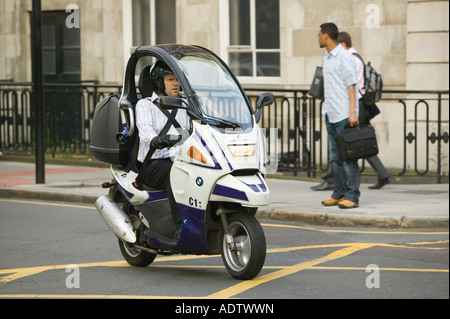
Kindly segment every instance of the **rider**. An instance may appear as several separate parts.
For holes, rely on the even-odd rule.
[[[159,136],[168,121],[168,117],[155,105],[162,96],[179,96],[180,88],[180,84],[177,78],[167,64],[160,60],[156,62],[150,71],[150,75],[154,91],[151,97],[139,100],[136,106],[136,125],[139,131],[140,144],[139,142],[138,162],[143,163],[150,149],[155,150],[148,163],[145,167],[141,167],[139,176],[142,183],[156,189],[161,189],[166,190],[171,208],[171,213],[174,225],[174,237],[178,238],[181,231],[181,219],[175,199],[172,190],[170,180],[170,173],[173,162],[172,160],[178,153],[181,143],[177,144],[181,138],[179,131],[172,124],[166,134],[167,135]],[[177,111],[175,119],[180,125],[182,130],[188,130],[190,127],[190,122],[185,110],[182,109],[172,110],[172,112]]]

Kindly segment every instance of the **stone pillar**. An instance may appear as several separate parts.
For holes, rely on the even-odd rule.
[[[408,1],[407,14],[407,84],[406,86],[407,90],[449,90],[449,84],[449,1]]]

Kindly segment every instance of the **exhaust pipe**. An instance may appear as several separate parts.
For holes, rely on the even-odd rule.
[[[95,205],[98,211],[106,224],[113,233],[119,238],[127,242],[132,243],[136,243],[136,235],[133,230],[132,225],[128,217],[122,209],[107,195],[103,195],[96,200]]]

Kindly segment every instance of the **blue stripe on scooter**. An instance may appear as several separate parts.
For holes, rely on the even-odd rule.
[[[245,192],[241,191],[228,187],[220,185],[216,185],[212,193],[212,194],[242,200],[248,201],[248,198]]]
[[[125,197],[128,201],[135,195],[133,194],[132,193],[128,191],[118,183],[117,184],[117,185],[119,188],[121,192]]]
[[[257,175],[261,183],[262,184],[258,184],[258,186],[261,188],[262,192],[267,192],[267,188],[265,183],[262,179],[260,174]]]
[[[167,199],[168,197],[167,193],[165,190],[161,190],[159,191],[147,191],[147,193],[149,197],[146,201],[147,203],[150,202]],[[121,192],[128,201],[130,201],[134,196],[135,195],[124,188],[119,184],[117,184],[119,187]]]
[[[240,181],[255,192],[263,192],[263,193],[267,192],[267,188],[265,184],[261,178],[260,174],[257,174],[257,176],[261,183],[259,184],[250,184],[243,182],[245,181],[240,180]]]
[[[147,201],[145,202],[151,202],[166,199],[168,198],[167,192],[165,191],[151,191],[153,192],[148,192],[149,197]]]
[[[258,192],[256,193],[260,192],[260,190],[257,185],[253,184],[248,184],[242,181],[241,182],[247,186],[255,192]]]
[[[223,149],[221,149],[222,153],[222,154],[227,162],[229,167],[232,172],[233,170],[233,168],[225,153]],[[220,146],[219,142],[217,140],[214,135],[212,135],[216,143],[216,144]]]
[[[222,168],[218,161],[216,159],[212,152],[209,148],[206,143],[203,139],[198,132],[199,131],[194,131],[194,138],[198,140],[203,146],[209,154],[213,160],[215,166],[213,167],[208,166],[190,162],[187,162],[187,163],[205,168],[221,170]],[[187,161],[183,161],[181,162],[185,162]]]

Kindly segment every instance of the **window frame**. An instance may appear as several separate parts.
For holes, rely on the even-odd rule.
[[[256,0],[250,0],[250,45],[230,45],[230,24],[231,22],[229,18],[229,0],[220,0],[220,24],[221,46],[220,52],[223,59],[229,65],[229,53],[251,53],[254,66],[252,76],[238,76],[236,75],[240,82],[244,84],[281,84],[282,76],[282,58],[281,51],[282,42],[281,33],[281,25],[279,31],[279,36],[280,44],[278,49],[256,49]],[[278,53],[280,56],[280,76],[257,76],[257,70],[256,57],[258,53]],[[281,0],[279,0],[279,20],[281,24]]]
[[[133,45],[133,19],[132,0],[122,0],[123,18],[123,33],[124,55],[124,65],[126,65],[131,54],[138,46]],[[150,2],[149,10],[150,22],[150,43],[147,45],[156,45],[156,0],[149,0]]]

